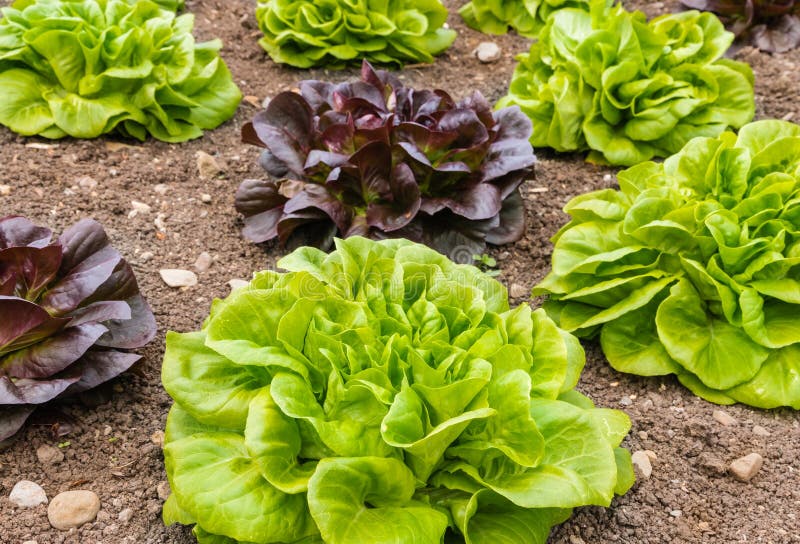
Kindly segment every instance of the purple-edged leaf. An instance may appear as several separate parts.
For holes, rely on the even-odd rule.
[[[398,141],[412,143],[423,153],[428,157],[433,153],[440,153],[448,148],[460,137],[456,131],[446,132],[439,130],[433,130],[417,123],[402,123],[394,130]]]
[[[260,147],[266,147],[266,145],[261,139],[258,135],[254,127],[253,122],[247,122],[242,126],[241,133],[241,138],[242,142]]]
[[[17,276],[16,271],[11,271],[9,270],[4,273],[0,274],[0,296],[10,296],[14,294],[16,289],[17,281]]]
[[[139,293],[139,288],[133,270],[129,264],[123,258],[117,265],[112,274],[95,292],[89,299],[86,299],[85,304],[90,304],[102,300],[126,300],[134,296]]]
[[[490,147],[492,145],[489,139],[472,147],[452,150],[439,159],[439,163],[450,162],[459,162],[465,164],[471,172],[475,172],[479,174],[487,159],[487,155]]]
[[[282,207],[288,199],[279,192],[278,185],[271,181],[248,179],[243,182],[239,187],[235,195],[235,206],[237,210],[245,216],[249,216],[261,213],[273,209]]]
[[[488,100],[479,92],[475,90],[475,92],[459,102],[455,106],[456,108],[473,110],[482,123],[487,127],[491,127],[496,121],[496,115],[494,115],[492,107]],[[528,118],[523,115],[526,119]]]
[[[380,91],[384,100],[388,102],[390,99],[390,95],[395,91],[393,90],[402,86],[396,76],[387,71],[381,70],[375,70],[370,63],[366,61],[362,61],[361,76],[362,81],[371,85]]]
[[[403,150],[409,159],[412,159],[422,165],[432,169],[433,167],[431,162],[422,150],[413,142],[402,141],[397,143],[397,147]]]
[[[108,247],[108,251],[99,252],[81,263],[74,268],[47,291],[42,297],[40,302],[42,306],[52,313],[62,315],[72,311],[93,296],[102,285],[111,277],[122,258],[114,249]]]
[[[525,230],[525,210],[523,198],[517,190],[504,200],[502,208],[499,215],[499,225],[498,225],[486,233],[486,241],[491,244],[496,245],[500,245],[513,242],[521,238]]]
[[[108,330],[94,345],[122,349],[133,349],[141,347],[148,343],[155,337],[157,330],[157,325],[151,309],[144,298],[140,294],[136,294],[123,303],[129,307],[130,315],[129,319],[114,318],[101,322]]]
[[[376,86],[363,81],[356,81],[356,82],[337,85],[333,94],[334,105],[336,110],[355,113],[363,108],[365,112],[374,113],[387,113],[385,89],[380,83]]]
[[[83,219],[63,232],[59,239],[64,252],[60,272],[63,276],[92,258],[97,262],[106,261],[112,253],[117,254],[116,250],[110,247],[110,243],[107,235],[101,225],[92,219]]]
[[[80,377],[75,375],[70,375],[46,380],[22,379],[13,381],[6,376],[0,376],[0,405],[30,405],[41,404],[57,397],[72,384],[78,381]]]
[[[533,127],[532,122],[528,116],[523,113],[518,105],[503,108],[494,112],[493,117],[496,124],[496,137],[498,141],[509,140],[518,140],[529,141],[533,131]]]
[[[353,122],[345,123],[335,124],[328,127],[322,132],[321,137],[322,142],[328,151],[338,154],[347,153],[352,153],[355,149],[353,141],[355,130]],[[310,153],[320,152],[320,150],[314,150]]]
[[[33,379],[50,377],[67,368],[81,357],[108,329],[99,323],[86,323],[75,327],[69,327],[35,344],[23,349],[19,349],[5,356],[0,365],[0,370],[3,374],[17,378],[28,378]]]
[[[522,178],[531,173],[536,160],[530,142],[526,140],[503,140],[495,142],[490,148],[483,170],[482,182],[489,182],[513,172],[519,173]]]
[[[0,219],[0,249],[11,247],[44,247],[50,244],[52,237],[52,233],[49,229],[35,225],[27,219],[20,216],[7,216]]]
[[[18,406],[0,406],[0,442],[1,442],[11,437],[18,432],[35,409],[35,406],[22,405]]]
[[[500,212],[502,205],[499,190],[495,186],[487,184],[479,184],[470,188],[455,192],[452,197],[445,197],[423,198],[422,209],[429,214],[428,210],[448,208],[456,215],[471,220],[485,220],[494,217]]]
[[[312,184],[306,184],[300,192],[289,200],[284,206],[284,213],[288,215],[307,210],[313,208],[324,212],[328,217],[338,228],[342,230],[346,229],[350,221],[350,210],[323,186]]]
[[[307,102],[313,111],[318,112],[329,110],[332,106],[332,97],[335,86],[332,83],[314,80],[306,80],[299,83],[300,94]]]
[[[78,309],[68,314],[71,318],[69,325],[72,327],[86,323],[97,322],[103,322],[111,319],[126,320],[131,318],[131,307],[124,301],[99,301]]]
[[[752,28],[751,32],[754,45],[760,49],[765,51],[781,53],[787,52],[800,46],[800,17],[792,15],[785,15],[779,19],[778,23],[772,27],[765,25],[758,25]]]
[[[348,163],[349,155],[318,150],[313,150],[309,155],[305,166],[306,170],[311,172],[312,175],[338,168]]]
[[[18,292],[26,298],[35,298],[42,289],[56,277],[62,261],[62,247],[56,244],[43,247],[16,247],[0,250],[0,273],[4,276],[13,274],[16,278]]]
[[[392,136],[391,131],[391,126],[388,124],[382,124],[375,128],[357,128],[354,134],[353,143],[355,149],[359,149],[373,142],[378,142],[386,145],[390,145]]]
[[[274,178],[282,179],[289,174],[289,167],[282,161],[273,155],[269,150],[266,150],[259,155],[259,165],[267,171]]]
[[[459,135],[452,145],[456,148],[465,149],[474,147],[488,141],[489,137],[489,133],[487,128],[474,111],[469,109],[453,109],[444,114],[439,123],[439,130],[447,132],[455,132]]]
[[[380,201],[370,203],[367,209],[366,222],[370,227],[376,227],[386,232],[391,232],[401,229],[410,223],[418,213],[421,204],[419,187],[410,168],[404,164],[400,164],[393,170],[390,182],[391,193],[383,197]]]
[[[120,375],[141,359],[140,355],[109,350],[108,351],[92,350],[87,353],[70,370],[80,376],[79,380],[71,384],[60,396],[67,396],[83,392],[98,386]]]
[[[313,118],[311,109],[301,96],[292,92],[284,92],[275,97],[270,103],[266,110],[257,114],[252,123],[252,129],[258,138],[267,148],[276,160],[285,164],[288,171],[298,176],[302,175],[304,161],[310,147],[313,128]]]
[[[336,225],[332,222],[327,214],[315,208],[308,208],[304,210],[284,215],[278,225],[278,237],[282,245],[291,248],[307,245],[327,249],[331,247],[337,230]]]
[[[34,303],[15,297],[0,296],[0,357],[11,351],[26,347],[50,336],[62,328],[69,322],[69,318],[61,318],[53,317],[46,311]],[[2,368],[2,359],[0,359],[0,368]]]
[[[373,142],[363,147],[351,157],[350,162],[357,170],[357,174],[361,182],[362,199],[367,202],[371,202],[376,199],[387,198],[391,195],[392,154],[389,146],[382,142]],[[350,168],[343,168],[344,171]]]
[[[462,217],[457,216],[446,210],[433,216],[426,216],[424,220],[423,235],[422,241],[454,261],[461,263],[472,263],[472,255],[484,253],[486,247],[485,240],[486,234],[498,225],[498,217],[483,221],[467,221]]]
[[[278,224],[283,216],[283,207],[281,206],[267,211],[250,216],[245,217],[242,233],[245,238],[253,242],[258,243],[266,242],[278,236]]]

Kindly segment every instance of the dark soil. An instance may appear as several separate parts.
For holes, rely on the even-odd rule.
[[[239,129],[258,109],[245,100],[234,119],[200,139],[180,146],[156,142],[120,148],[114,138],[85,141],[64,140],[42,149],[43,140],[19,137],[0,126],[0,185],[11,185],[10,195],[0,197],[0,215],[22,214],[59,232],[83,216],[101,220],[119,250],[131,261],[159,322],[159,338],[143,351],[144,361],[105,390],[112,400],[96,407],[77,402],[61,406],[60,428],[53,427],[53,413],[41,413],[30,421],[12,446],[0,454],[0,543],[18,544],[31,539],[39,543],[192,543],[186,529],[162,527],[158,486],[166,480],[158,439],[171,401],[159,384],[164,332],[168,330],[197,330],[214,298],[228,295],[230,278],[249,278],[254,271],[271,267],[283,251],[274,245],[254,246],[240,238],[241,221],[233,207],[233,192],[243,178],[262,175],[255,161],[259,150],[240,144]],[[624,444],[632,450],[652,450],[656,455],[651,479],[639,481],[629,494],[615,500],[611,508],[583,508],[551,535],[556,544],[649,543],[800,543],[800,425],[797,412],[789,410],[761,411],[742,406],[722,408],[738,422],[725,427],[711,417],[717,407],[695,397],[673,379],[644,379],[613,372],[596,346],[588,344],[586,369],[579,388],[602,406],[624,409],[632,417],[633,430]],[[500,278],[516,293],[526,293],[549,270],[550,237],[566,219],[560,208],[575,194],[614,185],[614,170],[585,164],[581,155],[556,156],[541,150],[536,179],[526,183],[528,230],[518,243],[491,250],[503,272]],[[357,72],[301,71],[275,66],[258,47],[252,2],[241,0],[188,0],[188,10],[196,14],[196,37],[224,39],[223,55],[243,91],[257,103],[307,78],[340,80],[355,77]],[[454,10],[463,2],[449,0],[451,26],[460,32],[454,47],[432,66],[409,67],[399,76],[412,86],[444,88],[459,98],[477,88],[494,101],[504,93],[513,70],[513,55],[525,50],[529,42],[516,36],[486,37],[464,27]],[[770,56],[745,47],[737,56],[755,66],[758,116],[800,120],[800,52]],[[41,484],[50,498],[67,489],[91,489],[99,495],[103,506],[96,521],[66,533],[50,528],[44,506],[26,510],[14,509],[6,498],[13,485],[24,478]],[[159,279],[159,268],[190,268],[203,250],[215,259],[196,287],[185,290],[170,289]],[[764,455],[764,466],[750,483],[741,483],[725,472],[729,462],[754,451]],[[469,54],[479,42],[493,40],[504,50],[503,59],[484,66]],[[195,162],[199,150],[213,155],[223,170],[215,179],[200,179]],[[65,461],[48,466],[37,460],[36,449],[43,444],[62,445]],[[654,15],[676,9],[677,2],[628,2]],[[133,200],[150,204],[152,211],[129,217]],[[756,424],[769,430],[769,437],[752,433]],[[129,507],[134,514],[128,522],[118,514]],[[79,181],[88,176],[97,182],[96,188]],[[211,196],[210,204],[202,202],[203,193]]]

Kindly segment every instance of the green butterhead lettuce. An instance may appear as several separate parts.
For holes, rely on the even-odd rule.
[[[458,9],[460,14],[468,26],[485,33],[496,34],[505,34],[510,27],[522,36],[536,38],[551,15],[557,10],[567,8],[576,8],[588,11],[592,0],[472,0]],[[612,1],[608,0],[606,4],[611,5]]]
[[[164,509],[165,523],[194,524],[198,542],[211,544],[260,543],[439,543],[443,541],[472,543],[525,542],[544,544],[552,526],[566,520],[574,506],[605,505],[633,484],[629,452],[619,447],[631,424],[622,412],[598,408],[574,389],[585,360],[578,340],[556,327],[542,310],[532,311],[526,304],[510,310],[504,286],[472,267],[455,264],[429,248],[404,240],[374,241],[353,237],[338,241],[331,255],[308,247],[299,249],[278,263],[289,273],[260,272],[249,285],[214,303],[201,331],[168,335],[162,378],[175,403],[167,421],[165,461],[173,493]]]
[[[642,12],[627,12],[620,5],[607,9],[601,0],[594,0],[591,12],[577,9],[562,9],[553,14],[528,54],[521,55],[507,95],[499,101],[498,107],[517,105],[532,119],[534,130],[531,141],[534,147],[549,147],[561,152],[590,150],[589,160],[627,166],[678,152],[691,139],[699,136],[716,137],[729,128],[738,128],[752,120],[755,111],[752,70],[747,64],[722,58],[734,38],[713,14],[691,11],[661,16],[647,22]]]
[[[763,408],[786,406],[800,409],[800,126],[782,121],[759,121],[744,126],[737,136],[727,131],[717,138],[696,138],[661,164],[647,162],[619,173],[620,191],[608,189],[578,196],[564,208],[572,220],[556,234],[551,273],[533,290],[535,294],[550,296],[544,307],[560,326],[581,336],[598,336],[609,363],[618,370],[641,375],[676,374],[681,382],[702,398],[724,404],[739,402]]]
[[[443,27],[447,17],[447,10],[439,0],[258,0],[256,19],[264,36],[259,42],[274,61],[300,68],[319,66],[339,68],[366,60],[374,63],[399,67],[406,63],[430,63],[450,46],[456,37],[455,31]]]
[[[193,14],[179,15],[149,0],[19,0],[10,7],[2,9],[3,17],[0,21],[0,90],[4,98],[0,105],[0,123],[21,134],[28,136],[92,138],[112,132],[143,140],[149,135],[166,142],[180,142],[201,136],[203,130],[215,128],[234,114],[241,96],[218,52],[222,45],[218,40],[196,44],[192,35]]]

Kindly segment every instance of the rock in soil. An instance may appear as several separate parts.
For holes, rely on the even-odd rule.
[[[29,480],[21,480],[13,488],[9,496],[9,501],[16,506],[22,508],[30,508],[47,503],[47,497],[45,492],[41,486]]]
[[[209,253],[204,251],[197,258],[194,264],[195,269],[199,272],[202,273],[206,272],[211,266],[213,262],[213,258]]]
[[[176,288],[185,287],[191,287],[198,284],[198,279],[195,273],[189,270],[175,269],[161,269],[159,272],[163,281],[170,287]]]
[[[94,492],[86,490],[75,490],[60,493],[53,498],[48,507],[48,520],[54,528],[65,531],[82,525],[95,519],[100,508],[100,500]]]
[[[227,282],[229,286],[232,291],[245,286],[249,285],[249,281],[237,278],[232,279]]]
[[[123,523],[128,523],[133,517],[134,513],[131,508],[126,508],[119,512],[118,516],[118,520]]]
[[[632,454],[632,461],[636,474],[641,478],[645,480],[649,479],[652,474],[652,466],[650,456],[644,451],[637,451]]]
[[[764,427],[759,425],[755,425],[752,429],[753,434],[760,437],[767,437],[771,435],[771,433]]]
[[[207,153],[199,150],[196,154],[198,172],[200,179],[211,179],[221,172],[222,170],[214,157]]]
[[[163,481],[158,484],[157,489],[157,495],[161,500],[166,501],[171,494],[171,490],[168,481]]]
[[[480,62],[485,63],[490,63],[495,62],[501,58],[502,52],[499,46],[493,42],[481,42],[473,52]]]
[[[512,283],[509,290],[509,293],[512,298],[519,298],[526,297],[530,295],[530,289],[518,283]]]
[[[721,410],[715,410],[712,415],[713,419],[719,423],[724,426],[731,426],[737,424],[737,420],[728,414],[728,413]]]
[[[64,453],[59,449],[47,444],[38,447],[36,453],[40,463],[47,465],[59,463],[64,460]]]
[[[749,482],[761,468],[763,463],[763,457],[757,453],[752,453],[732,462],[729,469],[735,478],[743,482]]]

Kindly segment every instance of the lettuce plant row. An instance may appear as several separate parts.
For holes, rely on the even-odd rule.
[[[620,190],[605,189],[574,198],[565,208],[572,220],[556,234],[551,272],[533,291],[550,296],[544,307],[560,326],[581,336],[600,335],[601,348],[615,369],[641,375],[677,374],[679,380],[699,396],[720,404],[739,402],[762,408],[785,406],[800,409],[800,126],[782,121],[760,121],[744,126],[737,136],[727,131],[717,138],[697,138],[662,164],[647,162],[619,173]]]
[[[734,38],[713,14],[691,11],[660,16],[648,22],[642,12],[627,12],[619,5],[609,8],[600,0],[595,0],[590,10],[565,8],[553,13],[528,54],[521,55],[507,95],[499,101],[498,108],[517,104],[533,121],[532,145],[552,148],[558,151],[590,151],[589,161],[631,166],[654,157],[663,157],[677,152],[694,136],[716,137],[729,127],[739,128],[753,118],[755,108],[752,70],[748,65],[722,57]]]
[[[551,14],[560,9],[569,8],[576,8],[588,11],[592,0],[471,0],[458,10],[467,25],[481,32],[493,34],[504,34],[511,28],[523,37],[537,38]],[[612,0],[607,0],[607,5],[611,6]]]
[[[634,483],[629,453],[618,446],[630,428],[626,415],[615,410],[599,409],[574,389],[584,363],[583,349],[574,337],[557,328],[541,309],[533,312],[526,304],[510,310],[505,287],[472,266],[456,264],[427,247],[404,240],[373,241],[356,237],[336,241],[336,250],[328,255],[314,248],[302,247],[278,262],[288,273],[263,272],[224,300],[216,300],[200,332],[168,333],[162,383],[175,401],[167,420],[165,458],[172,493],[164,508],[165,523],[195,524],[194,533],[201,544],[411,542],[422,544],[520,542],[544,544],[552,526],[567,519],[572,508],[583,505],[608,505],[615,493],[622,494]]]
[[[0,442],[14,435],[37,406],[48,401],[88,390],[122,373],[141,357],[126,350],[143,346],[155,336],[156,326],[152,312],[140,293],[131,267],[111,245],[102,227],[92,220],[83,220],[68,229],[54,242],[50,230],[35,225],[23,217],[9,216],[0,219]]]
[[[219,40],[196,44],[192,34],[193,14],[176,15],[171,9],[148,0],[17,0],[11,7],[3,8],[0,28],[0,123],[23,135],[38,135],[52,139],[66,137],[93,138],[112,131],[144,141],[148,135],[167,142],[180,142],[201,136],[203,130],[215,128],[234,114],[241,96],[218,52],[221,47]]]
[[[300,82],[299,92],[281,92],[243,131],[243,140],[266,148],[260,162],[270,175],[268,180],[244,180],[236,195],[236,207],[245,217],[244,235],[257,243],[277,238],[284,244],[295,238],[306,244],[329,249],[334,236],[359,235],[377,239],[401,237],[425,243],[449,255],[458,249],[469,256],[482,253],[486,243],[502,244],[518,239],[524,231],[525,215],[519,185],[532,173],[535,157],[530,143],[531,123],[515,106],[493,112],[488,102],[477,92],[457,103],[444,91],[417,90],[403,86],[391,73],[373,70],[365,61],[360,82],[337,84],[313,80]]]
[[[258,0],[256,19],[264,35],[260,43],[274,61],[301,68],[320,66],[339,68],[364,60],[399,67],[406,63],[433,62],[435,56],[445,51],[455,39],[456,32],[443,27],[447,17],[447,10],[439,0]]]

